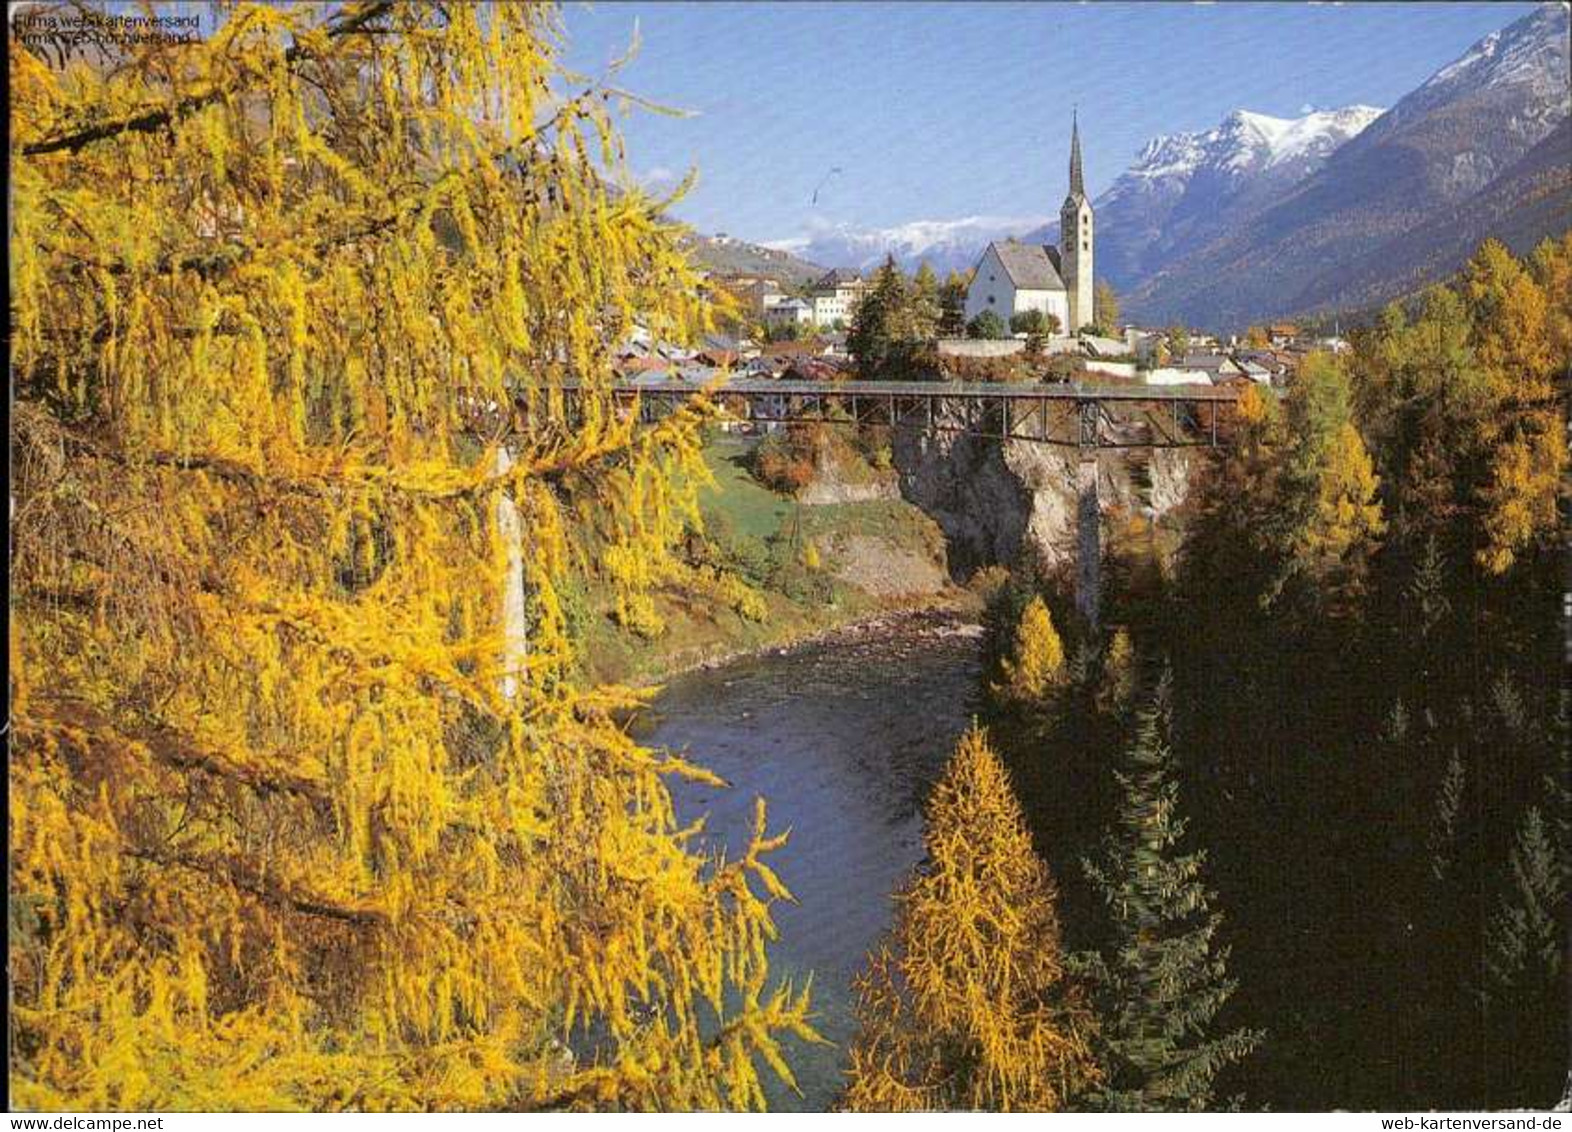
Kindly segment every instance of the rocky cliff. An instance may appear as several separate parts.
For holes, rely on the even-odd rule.
[[[1078,451],[1027,441],[1004,442],[965,435],[902,430],[894,436],[893,452],[902,495],[935,520],[946,535],[951,576],[962,581],[983,566],[1015,563],[1028,555],[1050,570],[1077,561]],[[1192,483],[1197,457],[1183,450],[1136,450],[1098,455],[1098,503],[1104,516],[1117,507],[1160,517],[1183,503]]]

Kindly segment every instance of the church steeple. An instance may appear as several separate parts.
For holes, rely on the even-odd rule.
[[[1094,222],[1092,205],[1086,196],[1077,115],[1072,118],[1072,136],[1069,175],[1069,191],[1060,210],[1060,252],[1061,274],[1066,290],[1068,321],[1065,331],[1073,335],[1094,320],[1093,280]]]
[[[1073,197],[1085,197],[1083,178],[1082,160],[1078,132],[1077,112],[1072,110],[1072,139],[1069,174],[1069,194]]]

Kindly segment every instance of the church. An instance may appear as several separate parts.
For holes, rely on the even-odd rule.
[[[976,265],[966,298],[965,317],[968,322],[985,311],[994,311],[1006,326],[1013,315],[1036,309],[1057,320],[1061,334],[1071,334],[1094,321],[1093,290],[1094,225],[1092,207],[1085,193],[1077,123],[1073,118],[1069,173],[1069,192],[1061,208],[1061,246],[1029,244],[1012,239],[990,243]]]

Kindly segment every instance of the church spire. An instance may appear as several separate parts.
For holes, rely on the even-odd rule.
[[[1082,162],[1078,131],[1077,111],[1072,110],[1072,143],[1070,160],[1069,185],[1069,192],[1071,196],[1084,196]]]

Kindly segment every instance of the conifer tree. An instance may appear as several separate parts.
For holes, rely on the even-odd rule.
[[[1121,626],[1115,632],[1108,645],[1103,663],[1102,681],[1097,696],[1099,707],[1111,714],[1122,714],[1130,707],[1136,688],[1137,673],[1135,652],[1128,630]]]
[[[966,282],[958,272],[951,270],[940,292],[940,316],[939,333],[946,337],[962,337],[965,332],[965,323],[964,312],[967,290]]]
[[[1538,806],[1526,812],[1509,858],[1509,885],[1486,932],[1483,984],[1479,993],[1486,1012],[1489,1047],[1493,1054],[1486,1074],[1492,1081],[1491,1105],[1547,1105],[1555,1099],[1566,1063],[1568,1045],[1565,1025],[1568,865]]]
[[[1117,334],[1121,313],[1121,307],[1117,294],[1110,283],[1104,279],[1098,279],[1094,287],[1094,322],[1105,334]]]
[[[1039,700],[1063,678],[1065,657],[1063,645],[1046,604],[1040,595],[1035,595],[1027,604],[1016,627],[1011,652],[1001,661],[1003,684],[995,686],[995,693],[1004,697],[1027,702]]]
[[[875,274],[871,288],[858,305],[847,338],[847,349],[858,365],[860,374],[867,379],[878,379],[896,376],[912,336],[911,289],[890,254]]]
[[[1456,852],[1456,843],[1466,783],[1466,772],[1458,752],[1454,749],[1449,756],[1445,772],[1436,796],[1434,817],[1427,835],[1427,846],[1430,852],[1429,865],[1430,874],[1435,881],[1444,882],[1452,871]]]
[[[936,334],[942,313],[938,280],[931,266],[925,259],[920,264],[913,278],[910,294],[908,331],[913,340],[924,341],[930,339]]]
[[[1537,997],[1547,1009],[1550,1001],[1542,996],[1561,974],[1565,944],[1561,919],[1565,913],[1567,864],[1561,858],[1539,808],[1532,807],[1526,813],[1509,858],[1510,885],[1487,932],[1486,979],[1483,994],[1488,1003],[1505,1004],[1517,999]]]
[[[1433,535],[1426,540],[1424,551],[1414,569],[1413,577],[1405,593],[1406,608],[1412,615],[1411,627],[1416,631],[1421,642],[1427,642],[1439,625],[1452,612],[1447,590],[1444,560],[1437,540]]]
[[[1290,572],[1306,575],[1333,601],[1359,595],[1363,590],[1368,560],[1386,529],[1373,463],[1353,420],[1350,379],[1344,369],[1331,355],[1313,354],[1305,361],[1287,404],[1290,441],[1286,470],[1282,545]]]
[[[1089,977],[1100,1024],[1095,1046],[1105,1079],[1088,1098],[1089,1108],[1120,1111],[1200,1111],[1213,1106],[1216,1074],[1249,1054],[1261,1041],[1260,1033],[1242,1029],[1213,1037],[1210,1028],[1236,986],[1226,973],[1227,950],[1215,942],[1221,918],[1203,881],[1204,851],[1180,851],[1187,822],[1179,816],[1179,789],[1169,745],[1171,677],[1165,672],[1149,704],[1138,713],[1136,732],[1116,776],[1123,794],[1116,823],[1099,862],[1086,862],[1086,873],[1103,898],[1111,922],[1112,938],[1106,952],[1077,955],[1076,968]]]
[[[1054,1111],[1094,1078],[1085,1043],[1086,1012],[1064,976],[1054,881],[1034,851],[1006,771],[979,729],[963,736],[927,806],[925,865],[897,896],[896,926],[857,981],[859,1032],[853,1044],[844,1107],[853,1111],[975,1110]]]
[[[534,3],[412,4],[363,0],[329,5],[230,4],[208,39],[147,42],[60,70],[14,37],[11,43],[14,474],[10,894],[29,924],[10,949],[13,1102],[42,1109],[716,1108],[763,1105],[755,1057],[776,1065],[783,1033],[807,1034],[806,999],[769,980],[770,903],[786,893],[765,859],[785,838],[767,833],[761,804],[751,837],[730,862],[697,851],[675,815],[668,781],[713,775],[635,744],[618,721],[631,697],[575,683],[565,594],[591,568],[637,620],[657,579],[682,577],[674,550],[695,504],[700,412],[643,429],[610,398],[609,348],[637,317],[662,336],[691,337],[708,319],[666,203],[609,185],[623,157],[605,88],[567,89],[554,9]],[[578,412],[566,413],[562,384],[578,381]]]

